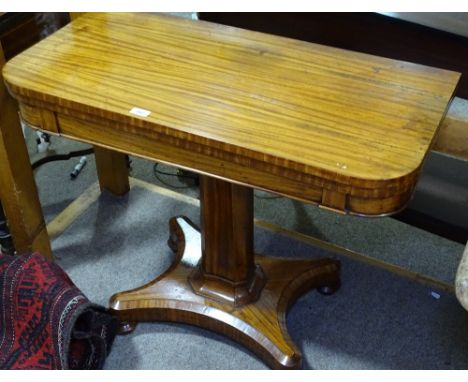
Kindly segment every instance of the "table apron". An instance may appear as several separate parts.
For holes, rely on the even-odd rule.
[[[414,190],[410,183],[409,187],[360,188],[334,182],[312,175],[303,173],[262,161],[207,147],[184,140],[166,136],[142,128],[138,134],[118,123],[102,123],[81,119],[20,103],[20,110],[23,120],[32,127],[41,129],[67,138],[84,142],[140,157],[165,163],[235,183],[272,192],[338,212],[366,216],[383,216],[395,213],[406,207]]]

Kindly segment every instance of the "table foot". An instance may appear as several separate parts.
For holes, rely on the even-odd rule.
[[[171,237],[168,241],[177,254],[176,260],[166,272],[151,282],[139,288],[116,294],[110,299],[110,306],[114,313],[123,321],[171,321],[191,324],[221,333],[244,345],[259,356],[272,368],[300,368],[302,356],[287,332],[285,315],[289,306],[302,294],[312,289],[339,285],[339,261],[331,259],[290,259],[255,255],[255,262],[265,275],[265,283],[258,299],[254,302],[241,306],[220,302],[194,292],[190,279],[197,269],[201,256],[200,236],[196,228],[188,219],[179,217],[171,220]]]
[[[316,289],[321,294],[325,296],[328,296],[334,294],[341,286],[341,282],[340,281],[327,285],[322,286]]]
[[[126,335],[132,333],[136,328],[136,322],[128,321],[121,321],[118,330],[118,334],[121,335]]]

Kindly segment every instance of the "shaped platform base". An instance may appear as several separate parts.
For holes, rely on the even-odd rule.
[[[242,344],[255,353],[272,368],[300,368],[302,356],[288,334],[285,320],[288,307],[302,294],[314,288],[323,288],[329,293],[339,288],[339,261],[331,259],[291,259],[262,256],[258,255],[254,257],[259,280],[251,284],[253,288],[260,288],[255,301],[237,306],[235,302],[229,303],[226,298],[217,299],[218,292],[213,292],[211,297],[200,291],[194,292],[193,279],[199,271],[201,256],[201,239],[197,228],[187,218],[177,217],[170,220],[171,235],[168,244],[177,254],[175,262],[165,273],[151,282],[139,288],[114,295],[111,299],[110,304],[112,310],[128,328],[134,328],[133,323],[141,321],[171,321],[191,324],[221,333]],[[211,287],[208,282],[204,289]]]

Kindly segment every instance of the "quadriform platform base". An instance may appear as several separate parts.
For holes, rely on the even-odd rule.
[[[202,208],[202,224],[211,231],[216,224],[212,210],[224,224],[218,228],[218,235],[205,234],[203,240],[197,228],[186,217],[171,218],[169,245],[176,253],[176,260],[166,272],[151,282],[139,288],[114,295],[109,305],[122,321],[124,331],[131,331],[136,322],[160,320],[182,322],[199,326],[222,333],[241,343],[259,356],[272,368],[297,368],[301,366],[301,354],[288,335],[286,325],[287,308],[302,294],[314,288],[326,294],[336,291],[339,287],[339,261],[331,259],[290,259],[255,255],[251,251],[252,224],[246,221],[251,215],[251,189],[204,177],[202,181],[202,188],[205,193],[222,188],[224,192],[232,190],[231,197],[213,199],[207,194],[203,199],[225,202],[214,207],[209,201],[209,208]],[[239,265],[233,269],[229,263],[234,256]],[[229,242],[228,254],[221,249]],[[235,208],[228,202],[236,199]]]

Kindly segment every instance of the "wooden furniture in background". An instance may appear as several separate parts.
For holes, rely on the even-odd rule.
[[[4,85],[2,75],[0,74],[0,171],[0,198],[14,242],[15,249],[20,253],[29,251],[33,249],[38,250],[45,256],[51,258],[52,254],[34,180],[18,117],[18,109],[16,103],[9,95]],[[6,61],[62,26],[68,21],[66,14],[48,13],[3,13],[0,18],[0,70]]]
[[[36,12],[23,12],[19,13],[13,12],[7,12],[0,16],[0,42],[3,47],[5,60],[8,60],[29,47],[57,30],[69,22],[69,18],[67,13]]]
[[[0,179],[0,198],[9,226],[16,250],[20,251],[39,250],[45,256],[51,258],[52,254],[35,182],[33,176],[28,154],[19,120],[16,102],[10,97],[3,83],[3,77],[0,72]],[[5,60],[2,49],[0,44],[0,69],[4,66]]]
[[[213,24],[166,16],[143,14],[87,14],[9,62],[3,71],[10,91],[19,102],[22,116],[27,123],[45,131],[118,151],[172,164],[201,173],[201,236],[193,224],[182,217],[171,219],[169,245],[177,254],[177,260],[167,272],[143,287],[114,295],[110,306],[121,319],[131,322],[161,319],[191,323],[224,333],[247,346],[274,368],[298,368],[302,356],[287,334],[285,316],[287,308],[297,296],[314,287],[328,294],[339,287],[339,264],[334,260],[268,258],[253,255],[252,187],[261,188],[341,212],[375,216],[393,213],[406,205],[414,188],[423,162],[454,92],[459,77],[456,73]],[[14,167],[5,177],[16,176]]]
[[[0,154],[0,168],[7,173],[10,168],[16,166],[26,174],[17,177],[9,176],[1,177],[5,183],[0,183],[0,197],[17,252],[23,253],[33,250],[40,250],[45,257],[53,258],[49,243],[40,205],[38,201],[35,183],[31,183],[30,169],[28,168],[29,158],[24,155],[23,144],[19,144],[23,139],[22,135],[15,126],[20,123],[17,116],[18,108],[15,101],[8,95],[2,80],[0,86],[1,97],[0,112],[1,131],[2,135],[0,144],[4,146],[4,150]],[[4,13],[0,18],[0,43],[3,50],[0,49],[0,69],[5,62],[68,23],[70,18],[67,13]],[[105,189],[117,195],[121,195],[129,191],[127,162],[125,155],[99,147],[96,150],[96,164],[101,190]],[[41,118],[51,117],[45,113]]]

